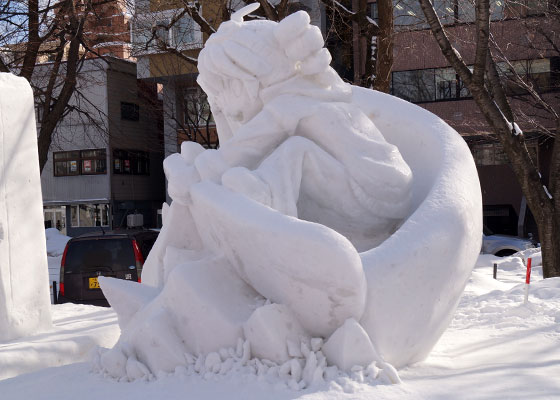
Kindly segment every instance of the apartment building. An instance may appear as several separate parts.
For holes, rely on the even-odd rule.
[[[163,158],[163,145],[162,130],[154,111],[155,89],[137,83],[135,63],[111,57],[102,59],[89,59],[85,61],[77,84],[80,95],[74,98],[73,103],[78,110],[70,113],[61,121],[55,133],[47,162],[41,175],[45,222],[45,227],[55,227],[71,237],[94,230],[121,228],[127,226],[127,216],[131,214],[142,214],[144,227],[157,227],[158,210],[165,199],[164,175],[162,166]],[[47,63],[36,68],[50,68]],[[37,123],[41,123],[41,116],[37,114]]]
[[[477,166],[482,187],[485,224],[495,232],[526,236],[530,233],[536,234],[536,229],[518,183],[500,144],[489,128],[467,89],[446,61],[425,22],[418,1],[408,0],[395,0],[394,5],[395,24],[394,61],[391,86],[393,94],[427,109],[441,117],[464,137],[471,149]],[[556,109],[560,109],[558,94],[560,87],[560,55],[536,37],[535,27],[558,30],[558,20],[552,20],[545,14],[548,6],[546,1],[525,0],[520,2],[510,2],[506,0],[491,0],[491,30],[494,40],[514,67],[516,72],[526,78]],[[527,92],[512,84],[508,84],[506,89],[516,115],[522,116],[517,122],[523,130],[530,150],[534,153],[543,177],[548,176],[550,157],[553,139],[542,130],[536,129],[536,124],[553,131],[557,128],[541,112],[530,105]],[[442,21],[446,26],[449,36],[468,64],[473,62],[475,45],[474,6],[467,0],[437,0],[433,3]],[[498,65],[504,75],[511,73],[504,62]]]
[[[126,227],[128,214],[142,215],[143,227],[158,227],[158,210],[165,199],[161,110],[155,86],[137,80],[136,65],[131,57],[130,22],[132,15],[128,10],[126,0],[115,0],[101,4],[95,8],[95,14],[85,20],[84,35],[89,52],[78,73],[76,90],[70,102],[70,110],[59,123],[54,133],[46,164],[41,175],[44,209],[45,226],[57,228],[70,237],[91,231]],[[53,63],[46,51],[39,59],[33,79],[37,87],[46,86]],[[42,119],[41,108],[38,104],[36,119],[39,127]]]
[[[184,10],[185,3],[172,0],[137,0],[132,30],[133,55],[137,59],[139,79],[157,84],[164,103],[164,135],[166,155],[177,152],[181,143],[186,140],[195,141],[208,148],[214,148],[219,144],[214,122],[204,93],[196,83],[198,72],[196,66],[196,58],[208,36],[194,20]],[[208,0],[200,3],[199,16],[216,29],[224,19],[223,2]],[[321,28],[324,24],[324,16],[317,0],[290,1],[291,10],[304,9],[310,14],[312,22]],[[241,8],[246,3],[240,2],[235,8]]]
[[[461,133],[471,148],[478,167],[483,193],[485,223],[496,232],[525,235],[534,231],[523,195],[499,143],[492,134],[467,90],[447,63],[424,21],[423,14],[417,0],[394,0],[395,29],[394,46],[394,62],[391,85],[393,94],[427,109],[440,116]],[[208,36],[184,10],[184,3],[168,0],[137,0],[132,30],[133,52],[138,62],[138,77],[148,82],[156,82],[164,103],[164,129],[165,155],[176,152],[182,140],[194,140],[209,148],[217,146],[215,129],[204,94],[196,84],[196,57]],[[541,0],[525,0],[515,3],[504,0],[492,0],[492,26],[494,39],[504,48],[505,54],[514,64],[517,72],[532,77],[533,81],[543,87],[549,97],[557,88],[559,58],[551,52],[540,52],[527,46],[527,38],[531,36],[530,26],[519,21],[543,21]],[[456,45],[466,56],[467,62],[472,62],[474,54],[474,6],[467,0],[435,0],[435,7]],[[303,1],[296,4],[310,13],[314,23],[322,28],[328,38],[327,45],[334,58],[333,64],[342,77],[352,80],[351,64],[352,50],[341,41],[328,36],[326,31],[335,29],[318,1]],[[543,177],[547,172],[552,139],[518,120],[525,133],[531,150],[536,154]],[[201,4],[200,16],[215,27],[219,26],[223,16],[218,2],[207,1]],[[507,89],[517,98],[512,100],[515,109],[526,107],[521,94],[513,87]],[[369,1],[368,10],[372,19],[377,19],[376,1]]]

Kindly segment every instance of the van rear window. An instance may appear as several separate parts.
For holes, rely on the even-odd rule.
[[[77,273],[94,270],[99,271],[115,271],[128,269],[128,266],[135,266],[135,258],[131,240],[125,238],[121,239],[106,239],[84,240],[71,242],[67,252],[65,266],[65,272],[73,273]]]

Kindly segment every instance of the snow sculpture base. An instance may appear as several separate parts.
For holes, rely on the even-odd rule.
[[[163,162],[173,203],[165,211],[162,231],[144,266],[142,285],[128,283],[115,286],[108,277],[99,281],[109,301],[127,323],[117,346],[100,358],[101,368],[115,376],[136,377],[139,371],[171,371],[196,359],[195,371],[222,369],[231,353],[238,354],[240,364],[248,362],[254,343],[253,357],[272,358],[280,374],[291,374],[294,388],[302,378],[308,385],[330,376],[328,368],[382,368],[390,381],[399,382],[391,364],[399,367],[425,358],[448,324],[479,253],[482,227],[481,196],[477,173],[470,151],[461,137],[438,117],[421,108],[391,96],[345,84],[329,65],[331,59],[318,29],[310,25],[308,15],[300,11],[277,23],[269,21],[243,21],[243,16],[255,9],[253,4],[235,13],[207,42],[199,57],[199,83],[208,95],[220,139],[219,150],[206,150],[194,142],[183,143],[180,151]],[[139,310],[131,319],[125,310],[134,310]],[[174,333],[162,341],[160,332]],[[138,298],[147,303],[139,308]],[[237,352],[231,349],[237,339]],[[150,301],[153,291],[160,293]]]
[[[0,342],[27,335],[36,331],[48,329],[51,325],[48,273],[45,234],[43,220],[41,188],[37,147],[37,134],[34,115],[34,103],[31,89],[26,79],[0,72]]]

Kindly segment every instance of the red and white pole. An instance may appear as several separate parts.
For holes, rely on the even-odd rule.
[[[525,294],[524,303],[527,303],[528,301],[529,287],[530,283],[531,269],[531,263],[532,259],[528,257],[527,262],[526,280],[525,285]]]

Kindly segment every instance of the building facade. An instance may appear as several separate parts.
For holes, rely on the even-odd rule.
[[[524,236],[537,234],[536,228],[519,185],[501,145],[491,130],[467,89],[447,62],[426,23],[417,0],[396,0],[394,4],[395,25],[396,29],[394,40],[394,61],[391,86],[393,94],[429,110],[442,118],[462,135],[471,149],[477,166],[483,195],[484,222],[493,232]],[[558,20],[547,15],[548,3],[544,1],[509,2],[504,0],[491,0],[491,30],[493,43],[502,53],[504,61],[497,64],[506,83],[506,91],[514,111],[519,118],[517,122],[524,132],[529,150],[534,156],[543,177],[548,177],[553,138],[546,131],[554,132],[556,127],[544,114],[532,105],[527,92],[506,79],[513,73],[505,61],[509,61],[517,73],[528,82],[556,109],[560,109],[560,102],[557,95],[560,89],[560,54],[535,34],[537,27],[558,31]],[[435,0],[434,5],[454,45],[459,51],[467,64],[473,64],[476,42],[476,27],[474,23],[474,7],[470,2],[461,0]]]
[[[127,216],[131,214],[143,214],[144,227],[157,227],[158,210],[165,199],[163,164],[163,145],[162,130],[154,110],[155,89],[137,83],[135,63],[111,57],[101,59],[89,59],[85,61],[77,85],[78,95],[72,100],[79,111],[70,112],[57,127],[49,153],[49,158],[41,174],[45,222],[45,227],[55,227],[71,237],[94,230],[123,228],[127,226]],[[49,68],[48,63],[38,68]],[[40,124],[41,119],[39,114],[36,120]]]
[[[137,0],[132,29],[133,54],[138,63],[138,78],[158,85],[164,104],[164,135],[166,155],[177,152],[181,142],[188,140],[196,141],[208,149],[218,147],[218,137],[205,95],[196,82],[197,75],[196,58],[209,35],[185,12],[184,3],[171,0]],[[209,0],[200,3],[199,16],[216,29],[224,19],[223,2]],[[304,9],[309,13],[313,24],[324,28],[324,16],[318,0],[290,1],[290,10]],[[246,3],[239,3],[238,9]]]

